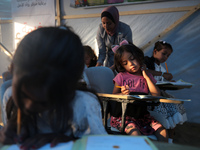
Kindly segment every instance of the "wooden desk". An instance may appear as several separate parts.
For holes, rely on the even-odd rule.
[[[184,102],[185,101],[190,101],[190,99],[183,99],[167,98],[160,96],[142,95],[126,95],[114,94],[98,93],[98,95],[101,99],[103,102],[104,121],[104,125],[107,130],[107,120],[108,108],[107,110],[108,105],[108,101],[114,101],[121,102],[122,106],[122,126],[121,131],[124,131],[125,127],[125,116],[128,103],[134,103],[136,101],[144,101],[148,103],[148,105],[159,105],[160,102],[167,103],[173,103],[180,104]]]

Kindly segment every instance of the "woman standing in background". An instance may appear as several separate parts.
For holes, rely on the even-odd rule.
[[[127,41],[132,42],[132,32],[130,26],[124,23],[119,21],[119,14],[118,9],[114,6],[111,6],[104,8],[101,14],[101,22],[102,22],[99,26],[96,39],[97,39],[98,48],[99,50],[99,54],[97,64],[96,66],[101,66],[103,65],[111,68],[112,70],[114,67],[114,54],[111,48],[112,45],[120,44],[118,43],[123,39],[121,38],[125,38]],[[105,65],[104,63],[105,60]]]

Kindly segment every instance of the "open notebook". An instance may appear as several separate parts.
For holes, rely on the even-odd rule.
[[[136,136],[118,135],[92,135],[88,136],[85,136],[75,142],[60,143],[55,147],[54,148],[50,148],[50,144],[48,144],[39,149],[40,150],[113,150],[117,149],[122,150],[126,150],[132,148],[135,150],[158,150],[156,146],[145,136]],[[16,145],[13,145],[9,146],[5,146],[2,148],[0,149],[5,150],[19,150],[18,146]]]
[[[155,84],[158,85],[164,85],[168,84],[175,85],[186,86],[190,87],[194,84],[186,82],[181,79],[179,79],[179,80],[175,82],[165,81],[159,81]]]
[[[175,81],[177,82],[163,81],[159,81],[155,84],[160,88],[166,90],[175,90],[187,88],[191,88],[193,85],[194,84],[190,83],[184,81],[180,79],[181,80]]]

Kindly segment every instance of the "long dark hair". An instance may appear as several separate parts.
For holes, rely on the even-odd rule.
[[[36,30],[25,36],[23,40],[20,43],[17,49],[13,59],[13,66],[14,70],[13,73],[19,76],[16,86],[16,102],[17,106],[23,110],[23,105],[21,101],[21,93],[22,86],[45,87],[45,91],[44,93],[45,97],[48,101],[50,107],[48,116],[49,118],[51,127],[54,132],[58,132],[62,133],[67,130],[70,129],[71,121],[73,117],[73,110],[71,106],[71,103],[75,95],[75,90],[77,89],[78,81],[81,78],[84,66],[84,52],[82,44],[80,38],[68,27],[44,27]],[[22,116],[27,119],[35,118],[35,116],[27,117],[22,111]],[[31,123],[35,122],[32,119]]]

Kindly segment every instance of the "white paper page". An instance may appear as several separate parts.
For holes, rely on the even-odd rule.
[[[50,144],[47,144],[39,149],[37,150],[71,150],[73,145],[73,144],[72,140],[71,142],[63,143],[58,144],[56,147],[52,147],[51,149]],[[20,150],[18,146],[17,145],[13,145],[11,146],[6,150]]]
[[[186,82],[180,79],[179,80],[175,82],[165,81],[157,81],[156,85],[170,84],[175,85],[181,85],[179,86],[183,85],[187,86],[191,86],[194,84]]]
[[[194,84],[190,83],[184,81],[180,79],[177,81],[176,80],[176,84],[178,84],[183,85],[181,84],[186,85],[192,85]]]
[[[122,136],[90,136],[92,137],[88,137],[87,143],[86,150],[126,150],[130,149],[139,150],[152,150],[152,147],[149,145],[147,143],[144,138],[140,137]]]
[[[159,96],[145,95],[131,95],[129,96],[134,97],[140,99],[158,99],[165,98],[163,96]]]

